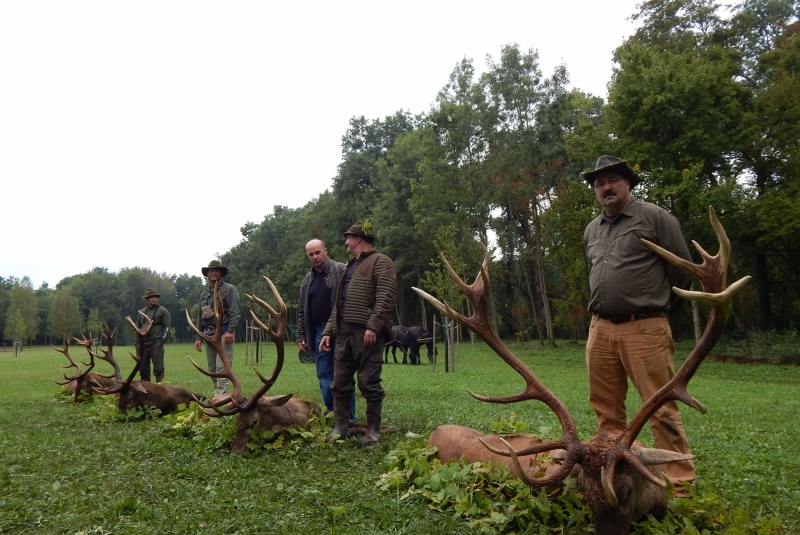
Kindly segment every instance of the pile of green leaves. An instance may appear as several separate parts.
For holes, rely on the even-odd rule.
[[[420,497],[426,501],[431,509],[461,518],[483,533],[522,532],[539,535],[559,533],[593,533],[593,519],[574,478],[568,478],[560,491],[549,494],[543,489],[533,489],[511,475],[504,465],[492,469],[482,463],[454,462],[443,464],[435,457],[437,449],[420,440],[399,443],[397,448],[388,453],[384,462],[385,472],[376,484],[377,488],[388,493],[395,493],[398,501]],[[642,535],[695,534],[763,535],[781,532],[781,522],[776,517],[764,516],[753,517],[744,509],[729,506],[714,494],[692,495],[691,499],[671,500],[667,516],[660,521],[650,517],[634,525],[633,534]]]

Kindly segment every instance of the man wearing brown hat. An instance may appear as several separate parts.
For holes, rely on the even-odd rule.
[[[584,234],[585,251],[590,270],[590,292],[589,311],[593,314],[586,349],[590,401],[598,417],[598,427],[622,431],[627,422],[625,402],[628,376],[643,400],[647,400],[674,376],[674,348],[668,315],[682,300],[670,290],[673,286],[688,290],[691,284],[691,275],[667,262],[639,241],[644,238],[685,259],[691,259],[677,219],[660,207],[632,198],[630,192],[639,183],[639,176],[627,162],[613,156],[602,156],[597,159],[594,170],[580,174],[592,187],[603,210],[586,228]],[[659,409],[650,421],[656,448],[687,454],[691,453],[676,403],[672,401]],[[676,496],[686,496],[683,483],[693,483],[695,478],[694,464],[689,460],[660,465],[676,489]]]
[[[357,377],[358,387],[367,404],[367,431],[361,442],[364,446],[379,442],[382,406],[384,391],[381,385],[382,353],[388,334],[391,330],[391,317],[397,297],[397,283],[394,265],[389,257],[378,252],[373,248],[374,232],[369,220],[353,224],[344,234],[347,251],[353,257],[347,264],[338,285],[334,308],[324,328],[319,347],[321,351],[329,351],[335,337],[336,343],[334,362],[334,381],[331,389],[334,397],[335,426],[328,440],[338,437],[345,439],[349,436],[348,421],[352,396],[355,390],[354,373]]]
[[[237,289],[232,285],[222,280],[228,274],[228,269],[216,260],[212,260],[207,267],[201,268],[202,275],[208,279],[209,287],[201,294],[200,305],[197,323],[198,328],[208,335],[215,335],[216,325],[216,318],[214,314],[214,291],[219,292],[222,298],[222,341],[225,354],[232,366],[233,360],[234,333],[240,319],[239,298]],[[206,343],[206,352],[208,371],[219,373],[223,371],[222,361],[213,347]],[[228,378],[219,378],[212,378],[214,385],[214,396],[224,394],[228,388],[229,382]],[[201,352],[202,339],[198,335],[195,342],[196,351]]]
[[[141,328],[145,323],[142,313],[152,320],[152,324],[145,338],[144,346],[141,352],[141,360],[139,364],[139,372],[142,381],[150,381],[151,361],[157,384],[162,381],[165,373],[163,344],[167,337],[171,322],[171,317],[169,311],[159,304],[160,295],[156,290],[151,288],[145,294],[142,298],[147,301],[147,306],[139,311],[138,324]]]

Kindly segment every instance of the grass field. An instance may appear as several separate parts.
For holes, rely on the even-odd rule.
[[[99,421],[96,404],[72,405],[58,396],[54,381],[66,359],[51,348],[25,348],[21,356],[0,352],[3,382],[0,391],[0,533],[73,534],[171,534],[350,533],[459,534],[474,533],[466,523],[449,515],[433,512],[422,500],[403,500],[375,489],[386,454],[407,437],[402,433],[384,435],[380,445],[364,449],[354,440],[330,446],[302,448],[295,452],[259,451],[237,456],[168,434],[172,420]],[[780,518],[788,533],[800,533],[800,419],[800,367],[730,364],[705,361],[688,391],[710,408],[705,416],[682,406],[685,428],[697,459],[697,493],[715,493],[728,503],[744,507],[751,515],[768,514]],[[384,365],[384,422],[423,435],[443,423],[459,423],[490,432],[492,423],[513,413],[527,422],[529,432],[559,425],[543,404],[531,402],[509,406],[486,404],[469,398],[466,389],[490,395],[514,394],[523,388],[522,380],[483,345],[460,346],[455,373],[445,375],[443,366]],[[583,438],[592,435],[595,419],[588,402],[582,344],[562,341],[557,349],[545,350],[532,345],[511,347],[570,408]],[[193,369],[186,356],[189,351],[201,363],[205,357],[188,345],[166,346],[166,380],[195,391],[211,394],[211,381]],[[294,345],[289,345],[285,367],[271,393],[292,393],[320,401],[313,364],[300,364]],[[244,346],[236,348],[234,364],[246,394],[254,390],[258,379],[244,363]],[[124,374],[131,369],[126,347],[114,348]],[[258,365],[263,374],[272,370],[274,345],[268,344],[266,362]],[[358,418],[364,419],[365,402],[358,399]],[[79,347],[71,347],[72,356],[83,356]],[[679,347],[679,362],[690,348]],[[640,438],[651,444],[648,428]]]

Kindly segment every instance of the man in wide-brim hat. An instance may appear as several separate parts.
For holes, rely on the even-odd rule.
[[[200,298],[200,307],[197,322],[197,327],[210,337],[216,333],[216,318],[214,314],[214,294],[215,290],[221,294],[222,300],[222,341],[225,354],[232,366],[233,356],[234,333],[240,319],[239,298],[237,289],[232,285],[222,280],[228,273],[228,269],[217,260],[213,260],[205,267],[201,268],[202,275],[207,278],[209,285]],[[207,363],[209,371],[219,373],[223,371],[223,362],[212,345],[206,344],[206,351]],[[214,395],[220,395],[227,391],[230,381],[226,378],[213,377],[214,389]],[[195,342],[196,351],[200,352],[203,340],[198,335]]]
[[[590,297],[588,309],[593,315],[586,349],[590,402],[598,417],[598,427],[622,430],[627,425],[626,400],[629,376],[643,401],[647,400],[672,378],[674,349],[668,315],[682,300],[672,292],[672,287],[689,289],[692,276],[667,262],[641,242],[646,238],[678,256],[692,261],[678,222],[672,214],[657,206],[634,199],[630,191],[639,183],[639,176],[626,160],[604,154],[597,159],[593,170],[580,174],[592,187],[603,212],[587,226],[584,233],[584,245],[589,268]],[[691,460],[683,460],[690,451],[677,404],[673,401],[664,405],[650,420],[656,448],[676,453],[673,461],[659,466],[676,488],[676,496],[686,496],[683,484],[693,484],[696,471]]]
[[[160,293],[150,287],[142,298],[147,302],[147,306],[139,311],[137,322],[139,327],[143,327],[146,323],[143,314],[152,320],[152,324],[145,338],[144,346],[141,350],[141,356],[139,366],[139,372],[142,381],[150,381],[151,365],[157,384],[163,380],[165,370],[163,345],[167,337],[171,322],[171,316],[168,310],[159,304]]]
[[[228,268],[220,263],[218,260],[214,260],[210,262],[209,261],[209,265],[200,269],[204,277],[208,277],[209,270],[216,270],[221,274],[221,278],[227,276]]]

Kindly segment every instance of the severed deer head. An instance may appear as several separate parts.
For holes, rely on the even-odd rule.
[[[210,335],[204,333],[196,327],[186,310],[188,323],[193,331],[215,349],[224,366],[221,372],[213,372],[205,370],[189,357],[195,367],[202,373],[213,378],[227,378],[232,386],[234,392],[217,396],[207,403],[198,400],[206,415],[213,417],[237,415],[236,425],[237,431],[231,447],[232,454],[246,452],[252,431],[263,429],[275,431],[290,428],[302,428],[310,419],[312,414],[319,417],[321,413],[319,406],[311,401],[293,397],[292,393],[278,396],[264,396],[276,381],[284,363],[284,339],[288,314],[286,306],[277,289],[269,278],[264,277],[278,303],[278,311],[257,296],[246,294],[249,299],[264,308],[275,323],[275,329],[263,323],[254,312],[250,311],[253,321],[270,336],[276,345],[277,357],[275,366],[270,376],[265,378],[254,366],[253,369],[262,383],[253,394],[246,397],[242,394],[241,385],[224,350],[222,339],[222,298],[218,291],[214,289],[214,305],[217,324],[214,334]]]
[[[492,403],[511,403],[534,399],[545,403],[559,419],[562,429],[562,437],[516,450],[506,442],[505,449],[492,446],[479,438],[486,448],[495,454],[512,457],[518,476],[532,487],[547,487],[562,481],[576,466],[580,467],[578,483],[595,518],[595,534],[627,534],[631,524],[649,513],[662,517],[667,510],[666,479],[651,466],[692,457],[683,454],[638,446],[634,442],[645,424],[661,406],[670,401],[680,401],[702,413],[706,412],[706,407],[687,393],[688,383],[717,341],[729,316],[732,297],[750,280],[749,275],[726,287],[726,275],[730,254],[730,242],[713,209],[709,206],[709,216],[720,245],[717,255],[711,256],[697,243],[692,241],[703,260],[702,264],[693,264],[645,240],[641,241],[669,262],[693,274],[702,285],[702,291],[673,290],[683,298],[705,304],[710,308],[704,333],[673,378],[641,407],[621,433],[598,429],[590,440],[580,441],[572,415],[560,400],[542,384],[533,372],[509,350],[491,326],[489,319],[490,280],[488,274],[489,256],[484,246],[484,258],[479,274],[471,286],[463,282],[441,255],[446,268],[468,299],[475,313],[468,318],[421,290],[413,289],[440,311],[480,335],[495,353],[525,379],[526,387],[522,393],[505,397],[482,396],[468,391],[476,399]],[[532,477],[520,466],[519,457],[542,454],[555,451],[563,463],[540,477]]]
[[[61,366],[65,381],[55,381],[61,385],[67,385],[74,393],[73,403],[79,403],[99,390],[94,385],[98,384],[104,388],[112,388],[121,377],[119,368],[113,357],[113,339],[117,330],[117,326],[112,333],[106,324],[101,335],[106,339],[107,349],[100,349],[102,355],[92,351],[93,344],[98,340],[82,336],[83,339],[73,338],[77,344],[85,348],[89,355],[90,363],[81,363],[87,368],[83,369],[71,358],[68,352],[69,344],[69,337],[64,335],[64,347],[60,349],[54,346],[55,350],[65,355],[71,364],[65,366]],[[113,375],[104,375],[96,373],[90,373],[95,365],[95,358],[106,361],[113,367],[114,371]],[[71,368],[75,369],[75,375],[68,376],[64,370]]]

